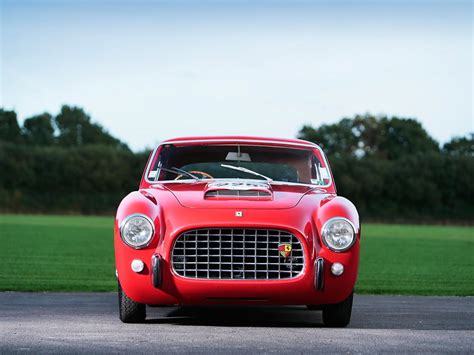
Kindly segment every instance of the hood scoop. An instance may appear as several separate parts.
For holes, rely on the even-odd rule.
[[[252,182],[215,182],[208,184],[204,192],[204,198],[211,200],[262,200],[267,201],[272,200],[272,193],[270,185],[268,183]]]

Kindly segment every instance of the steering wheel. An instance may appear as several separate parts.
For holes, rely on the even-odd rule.
[[[195,175],[197,174],[202,175],[204,177],[211,179],[215,178],[214,177],[207,173],[202,171],[190,171],[188,172]],[[180,179],[184,176],[187,176],[183,174],[179,174],[175,179],[175,180],[179,180]]]

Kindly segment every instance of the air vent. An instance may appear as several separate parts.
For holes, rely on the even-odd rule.
[[[220,190],[213,190],[209,191],[205,194],[205,198],[210,199],[224,199],[228,198],[243,199],[261,199],[266,200],[271,199],[271,194],[269,191],[255,190],[229,190],[224,189]]]

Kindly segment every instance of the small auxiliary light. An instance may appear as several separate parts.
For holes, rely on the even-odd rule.
[[[138,259],[134,259],[131,263],[131,268],[134,272],[138,273],[142,272],[144,268],[144,264],[142,260]]]
[[[332,274],[336,276],[340,276],[344,271],[344,266],[340,263],[334,263],[333,265],[332,263],[331,270]]]

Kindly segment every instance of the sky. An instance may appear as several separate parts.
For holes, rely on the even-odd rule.
[[[97,1],[65,0],[45,1],[0,0],[0,107],[17,111],[20,121],[46,111],[56,115],[63,104],[81,106],[96,121],[135,150],[152,147],[162,140],[178,136],[233,134],[293,138],[304,124],[318,125],[338,122],[342,118],[367,113],[418,119],[432,136],[441,143],[474,131],[473,104],[473,6],[471,1],[302,1]]]

